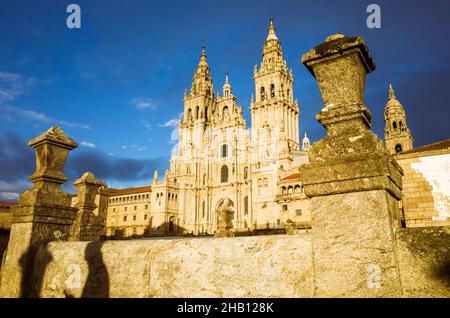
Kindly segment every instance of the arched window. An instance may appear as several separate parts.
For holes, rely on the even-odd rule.
[[[199,119],[199,106],[197,106],[196,109],[196,117],[194,118]]]
[[[244,199],[244,215],[248,215],[248,196],[245,196]]]
[[[261,87],[260,92],[261,101],[264,101],[265,99],[265,88],[263,87]]]
[[[395,147],[395,152],[398,153],[402,151],[402,147],[401,144],[396,144]]]
[[[294,193],[298,194],[296,193],[301,193],[301,187],[299,185],[295,185],[294,192]]]
[[[287,89],[287,99],[290,99],[290,89]]]
[[[282,194],[285,194],[283,195],[287,194],[287,190],[286,187],[283,186],[282,189]]]
[[[222,112],[222,119],[225,119],[228,115],[228,106],[224,106]]]
[[[206,173],[204,174],[203,175],[203,184],[205,187],[206,183],[206,177],[207,177]]]
[[[209,120],[208,119],[208,106],[206,106],[205,109],[205,113],[204,118],[205,116],[205,121]]]
[[[403,125],[402,121],[399,121],[399,127],[401,131],[405,130],[403,129]]]
[[[294,187],[290,186],[288,188],[288,194],[292,194],[293,192],[293,188]]]
[[[221,182],[223,183],[228,182],[228,169],[227,165],[223,165],[221,168]]]
[[[228,155],[228,145],[226,144],[222,144],[221,149],[221,156],[222,158],[226,158]]]
[[[187,112],[187,118],[185,119],[190,120],[192,116],[192,112],[190,108],[189,108]]]
[[[270,86],[270,97],[273,98],[275,97],[275,86],[276,85],[272,84]]]
[[[248,167],[245,167],[244,170],[244,179],[247,180],[248,178]]]
[[[395,120],[393,123],[393,129],[397,129],[397,124]]]

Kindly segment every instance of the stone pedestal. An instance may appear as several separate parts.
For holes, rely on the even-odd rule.
[[[226,199],[220,203],[216,211],[217,216],[218,220],[217,229],[214,235],[216,237],[234,237],[235,235],[231,230],[233,226],[232,223],[234,213],[234,209],[230,200]]]
[[[94,211],[97,207],[95,201],[99,188],[105,185],[104,183],[100,181],[90,172],[85,172],[82,177],[76,180],[73,184],[77,190],[77,202],[75,206],[78,209],[77,216],[70,230],[69,240],[80,241],[88,241],[99,240],[105,233],[105,221],[100,214],[95,216]]]
[[[371,113],[364,104],[365,75],[375,69],[375,65],[364,41],[359,37],[346,37],[340,33],[327,38],[325,42],[303,55],[302,61],[317,80],[324,103],[324,107],[315,118],[328,130],[326,136],[311,147],[309,151],[310,163],[301,167],[300,172],[306,195],[311,198],[311,207],[315,276],[315,297],[392,297],[401,296],[402,292],[396,257],[394,233],[398,227],[399,219],[398,201],[401,196],[401,182],[402,170],[389,154],[381,140],[369,130],[371,123]]]
[[[4,257],[0,280],[0,297],[26,297],[39,292],[41,286],[39,278],[43,277],[44,273],[33,273],[33,257],[38,247],[50,241],[67,239],[70,227],[76,217],[76,209],[71,207],[71,199],[70,195],[62,191],[60,185],[68,179],[62,174],[69,151],[77,147],[76,143],[64,134],[61,128],[55,126],[40,136],[27,143],[36,150],[36,172],[29,178],[33,183],[33,188],[20,195],[18,206],[11,208],[12,222],[9,243]],[[31,278],[32,274],[38,279],[31,284]]]

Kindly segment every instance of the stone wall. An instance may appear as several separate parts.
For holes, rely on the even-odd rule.
[[[35,289],[33,294],[43,297],[310,297],[314,294],[310,236],[306,235],[281,236],[271,236],[228,238],[204,238],[115,241],[79,242],[53,242],[42,248],[37,253],[33,280],[38,289],[42,286],[40,291]]]
[[[398,260],[400,268],[400,274],[405,297],[450,297],[450,227],[430,227],[428,228],[409,228],[399,231],[397,237],[397,242]]]
[[[340,281],[347,286],[357,286],[359,297],[370,297],[391,284],[390,268],[381,263],[380,287],[370,283],[373,277],[371,269],[347,267],[347,277],[326,277],[330,272],[319,274],[312,260],[313,250],[312,236],[308,234],[250,237],[222,238],[159,239],[145,240],[80,242],[52,242],[40,248],[36,257],[33,281],[35,288],[32,295],[44,297],[316,297],[319,285],[328,280],[330,289],[337,289],[332,294],[338,293],[343,286],[332,285]],[[403,292],[396,296],[413,297],[450,297],[450,229],[440,228],[429,229],[401,229],[397,235],[396,246]],[[342,255],[341,260],[356,258],[370,258],[374,250],[368,247],[365,253],[359,251],[357,255]],[[393,296],[388,293],[377,296]]]
[[[422,153],[414,153],[414,154],[397,157],[397,161],[404,171],[404,175],[402,179],[403,185],[403,205],[406,224],[407,227],[413,227],[445,225],[450,225],[450,154],[444,154],[429,156]]]

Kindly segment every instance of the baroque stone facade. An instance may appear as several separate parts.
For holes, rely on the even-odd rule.
[[[311,222],[310,199],[305,193],[299,168],[309,162],[309,158],[317,156],[314,152],[310,153],[311,143],[305,131],[300,148],[299,133],[299,104],[293,97],[293,75],[286,63],[272,19],[263,48],[261,64],[254,67],[255,94],[250,100],[251,128],[247,127],[227,73],[221,93],[215,93],[210,69],[204,47],[189,90],[185,91],[183,112],[178,125],[179,142],[170,160],[170,167],[160,179],[156,170],[152,184],[144,187],[124,189],[111,189],[104,187],[99,191],[96,200],[99,209],[107,211],[106,236],[112,238],[150,235],[154,236],[181,234],[214,234],[218,227],[217,209],[226,200],[232,203],[234,210],[231,223],[233,232],[245,232],[272,229],[282,229],[293,224],[296,229],[309,229]],[[386,104],[384,117],[386,125],[384,143],[390,154],[404,154],[413,148],[413,138],[406,122],[406,113],[389,82],[389,98]],[[436,208],[428,213],[421,209],[425,202],[415,194],[416,198],[398,202],[403,209],[395,218],[401,218],[404,226],[426,226],[446,222],[448,213],[448,204],[440,208],[440,218],[436,218]],[[360,103],[363,97],[363,86],[356,82],[349,89],[350,94],[341,97],[337,89],[325,90],[318,82],[326,108],[317,117],[325,126],[329,126],[333,135],[338,125],[329,125],[328,111],[338,106],[334,101]],[[371,115],[369,110],[355,110],[350,117],[361,111],[366,115],[350,129],[359,129],[365,125],[370,125]],[[416,172],[406,167],[403,182],[414,180]],[[328,72],[330,63],[324,63],[317,72]],[[417,213],[427,214],[428,221],[418,221]],[[343,66],[353,57],[347,56],[338,62]],[[369,66],[357,68],[357,76],[361,75]],[[436,190],[425,195],[435,201]],[[411,208],[411,201],[417,201],[422,207]],[[369,140],[354,140],[353,144],[360,145]],[[443,165],[449,166],[448,158],[444,158]],[[438,202],[448,202],[448,195]],[[332,82],[333,78],[325,78],[321,81]],[[320,49],[326,49],[330,39]],[[353,74],[343,80],[350,81]],[[408,184],[405,191],[412,189]],[[429,184],[423,187],[433,187]]]
[[[248,127],[242,115],[242,106],[238,105],[227,73],[221,92],[216,94],[204,47],[201,53],[199,62],[194,74],[190,91],[186,90],[184,96],[184,109],[178,125],[179,139],[177,147],[170,160],[170,167],[159,181],[156,170],[152,184],[148,186],[142,202],[146,206],[144,214],[135,213],[136,206],[131,200],[141,195],[132,189],[102,189],[98,197],[107,196],[107,236],[158,235],[181,233],[198,235],[215,233],[218,226],[217,209],[225,200],[233,205],[232,232],[245,232],[263,229],[283,229],[287,221],[297,219],[291,214],[301,209],[280,204],[280,197],[284,191],[280,186],[280,180],[295,173],[300,165],[308,161],[309,140],[306,134],[302,142],[304,150],[300,150],[299,131],[299,104],[294,98],[292,70],[288,69],[272,19],[270,21],[268,33],[263,49],[261,65],[254,67],[255,94],[250,103],[252,127]],[[308,216],[303,194],[302,199],[303,216]],[[297,191],[302,191],[301,182],[297,180]],[[123,191],[131,193],[122,196]]]

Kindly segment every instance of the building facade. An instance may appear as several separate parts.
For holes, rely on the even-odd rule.
[[[298,168],[309,161],[308,156],[310,141],[305,132],[300,146],[299,106],[293,95],[293,74],[284,59],[281,45],[271,19],[266,40],[263,46],[261,64],[255,65],[253,75],[255,89],[250,101],[251,129],[242,116],[243,109],[233,92],[230,78],[227,73],[221,89],[216,94],[204,47],[201,52],[199,61],[189,90],[185,89],[183,111],[178,124],[179,141],[170,159],[170,167],[161,179],[155,170],[152,184],[144,187],[124,189],[102,188],[98,193],[96,214],[107,210],[106,236],[111,238],[184,234],[203,235],[213,235],[217,228],[217,209],[224,201],[233,208],[233,232],[283,229],[288,224],[294,224],[297,229],[310,229],[309,200],[304,193]],[[404,170],[404,198],[402,204],[402,218],[405,226],[427,226],[448,224],[449,210],[449,149],[439,149],[440,153],[429,152],[427,146],[414,149],[412,136],[406,122],[406,112],[395,95],[393,87],[389,83],[389,97],[385,109],[385,145]],[[438,171],[432,167],[440,167]]]

